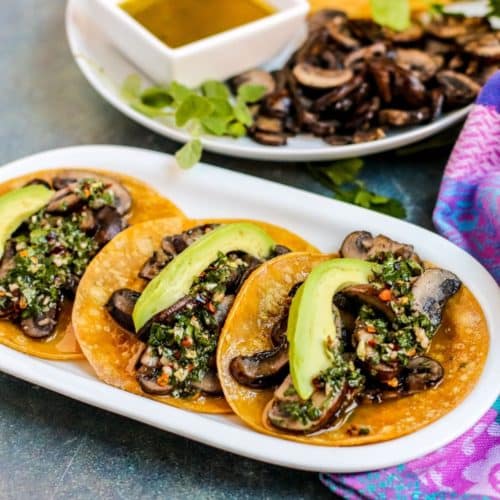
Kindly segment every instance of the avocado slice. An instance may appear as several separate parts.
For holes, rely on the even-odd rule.
[[[251,223],[235,223],[221,226],[208,233],[187,248],[170,262],[148,285],[142,293],[133,310],[133,320],[136,331],[140,330],[153,316],[174,304],[188,293],[194,280],[198,276],[213,262],[217,259],[220,253],[226,254],[233,251],[242,251],[262,259],[268,258],[276,244],[272,238],[261,228]]]
[[[335,294],[343,288],[349,285],[367,283],[372,273],[373,263],[356,259],[335,259],[325,262],[315,267],[298,290],[291,304],[287,327],[287,334],[289,345],[289,356],[290,370],[293,384],[298,394],[303,400],[307,400],[314,393],[313,379],[332,364],[332,357],[326,343],[334,346],[339,343],[340,332],[337,332],[332,311],[332,301]]]
[[[33,184],[8,192],[0,197],[0,259],[4,254],[5,244],[15,230],[20,226],[22,222],[45,206],[49,202],[55,192],[40,184]]]

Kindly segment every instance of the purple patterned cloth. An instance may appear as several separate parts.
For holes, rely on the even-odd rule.
[[[433,218],[437,231],[473,255],[485,265],[499,284],[500,280],[500,72],[497,72],[484,87],[466,122],[446,167]],[[500,397],[493,408],[489,410],[475,426],[459,438],[441,449],[424,457],[399,466],[367,473],[339,475],[335,474],[321,474],[321,481],[343,499],[471,499],[500,498]]]

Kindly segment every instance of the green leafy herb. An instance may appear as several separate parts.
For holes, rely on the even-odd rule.
[[[237,98],[245,103],[253,103],[257,102],[262,99],[266,92],[266,87],[261,85],[249,84],[242,84],[238,89]]]
[[[177,162],[181,168],[185,169],[189,169],[195,165],[200,161],[202,153],[202,144],[200,140],[195,138],[185,144],[182,148],[177,151],[175,155]]]
[[[410,26],[410,7],[409,0],[371,0],[372,16],[374,21],[379,24],[397,31],[402,31],[406,29]]]
[[[221,82],[213,80],[203,82],[202,88],[204,95],[209,98],[217,98],[221,99],[226,100],[231,96],[229,90],[225,84]]]
[[[363,160],[354,158],[352,159],[340,160],[326,167],[314,167],[310,166],[309,170],[313,177],[323,184],[326,187],[331,190],[335,198],[341,201],[347,202],[385,214],[400,218],[406,218],[406,210],[399,200],[377,194],[367,189],[365,183],[357,178],[363,166]]]
[[[489,10],[487,15],[488,17],[492,16],[496,17],[500,17],[500,0],[489,0]]]
[[[203,132],[217,136],[241,137],[247,135],[247,127],[252,126],[253,118],[247,104],[260,100],[266,91],[264,86],[247,84],[240,87],[237,96],[232,96],[230,91],[226,84],[213,80],[206,81],[198,89],[191,89],[177,82],[173,82],[168,86],[152,86],[142,90],[140,75],[131,75],[124,82],[121,89],[121,97],[135,110],[149,117],[175,117],[176,126],[188,128],[194,140],[187,144],[177,153],[176,157],[181,167],[188,168],[194,165],[202,155],[202,144],[198,137]]]
[[[169,92],[167,88],[161,87],[157,87],[153,86],[144,90],[141,95],[141,100],[143,104],[151,107],[158,108],[163,108],[168,106],[172,104],[173,99]]]
[[[242,100],[238,100],[233,108],[234,114],[237,120],[244,125],[249,126],[253,123],[253,119],[249,109],[246,105]]]

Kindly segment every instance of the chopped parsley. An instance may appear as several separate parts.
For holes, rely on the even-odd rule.
[[[85,206],[96,205],[101,206],[113,204],[113,198],[101,182],[86,179],[79,182],[77,191],[82,193],[82,210],[68,214],[60,215],[48,214],[44,208],[26,220],[6,244],[6,248],[14,252],[11,262],[5,264],[6,272],[0,280],[0,316],[9,318],[14,321],[21,319],[42,317],[58,306],[65,295],[71,296],[91,259],[95,256],[99,249],[98,243],[86,232],[81,227],[86,215]]]
[[[157,383],[172,386],[171,396],[182,398],[193,396],[200,390],[195,387],[196,382],[200,382],[209,370],[215,354],[219,332],[219,326],[215,316],[226,294],[229,284],[248,267],[247,263],[235,254],[224,255],[220,253],[217,259],[202,273],[195,279],[189,293],[195,300],[177,314],[168,324],[152,323],[149,332],[148,344],[152,349],[152,355],[160,358],[162,367],[156,369]]]

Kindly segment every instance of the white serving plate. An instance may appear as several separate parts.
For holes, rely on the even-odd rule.
[[[133,175],[153,186],[176,203],[191,217],[235,217],[259,219],[281,225],[300,234],[323,251],[337,250],[346,233],[359,228],[377,233],[381,232],[398,240],[414,243],[422,257],[457,273],[478,299],[486,315],[491,341],[490,351],[480,380],[469,396],[454,410],[436,422],[410,435],[384,443],[346,448],[316,446],[292,442],[260,434],[248,428],[234,416],[217,416],[192,413],[128,393],[100,382],[85,362],[50,362],[19,353],[0,345],[0,370],[75,399],[215,447],[262,461],[303,470],[330,472],[358,472],[396,465],[434,451],[457,437],[474,424],[490,407],[498,394],[500,377],[500,294],[495,281],[475,259],[440,236],[403,221],[307,192],[203,164],[188,172],[178,169],[172,156],[140,149],[111,146],[82,146],[51,151],[28,157],[0,168],[0,183],[16,176],[46,168],[75,166],[101,168]]]
[[[131,108],[120,96],[119,90],[125,78],[131,74],[141,74],[145,85],[151,84],[150,80],[119,51],[99,28],[98,24],[89,12],[86,0],[68,0],[66,15],[66,27],[69,44],[72,54],[79,67],[89,82],[104,99],[128,117],[155,132],[181,143],[187,142],[191,137],[187,132],[177,127],[170,121],[149,118]],[[269,161],[315,161],[364,156],[394,149],[428,138],[464,119],[471,107],[467,107],[446,114],[430,124],[407,128],[401,131],[391,131],[387,137],[376,141],[358,144],[339,146],[330,146],[320,139],[304,134],[291,138],[286,146],[276,147],[261,145],[246,137],[237,139],[204,135],[202,141],[205,149],[230,156]],[[285,52],[266,65],[267,69],[273,69],[282,65],[303,37],[303,33],[297,33],[298,38],[292,42]]]

